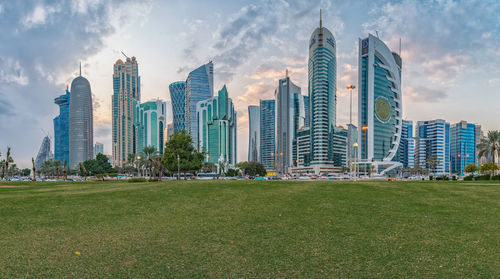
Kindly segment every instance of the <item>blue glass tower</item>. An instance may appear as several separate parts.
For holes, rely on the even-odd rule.
[[[400,157],[400,161],[403,165],[404,168],[409,168],[407,167],[413,168],[414,166],[415,145],[415,141],[413,137],[413,121],[403,120],[401,135],[400,147],[399,151]]]
[[[65,161],[69,163],[69,114],[70,96],[70,92],[66,88],[66,93],[54,99],[55,104],[59,105],[59,115],[53,119],[54,128],[54,153],[55,160],[60,160],[63,165]]]
[[[309,41],[308,83],[309,108],[310,116],[309,120],[310,138],[311,165],[333,165],[333,143],[335,123],[336,103],[336,42],[334,37],[328,29],[322,26],[321,14],[320,17],[320,25],[312,34]]]
[[[256,161],[256,162],[260,160],[259,154],[260,154],[260,106],[248,106],[249,124],[249,141],[248,158],[248,162]]]
[[[463,174],[465,166],[476,163],[476,144],[477,146],[476,137],[477,125],[470,123],[465,122],[467,121],[461,121],[450,126],[450,151],[451,171],[452,173]]]
[[[198,148],[198,121],[196,113],[196,107],[198,102],[206,100],[213,97],[213,64],[210,60],[210,62],[190,72],[186,81],[185,90],[185,130],[191,134],[195,148]]]
[[[173,119],[174,131],[178,131],[185,130],[185,90],[186,82],[182,81],[177,81],[169,85],[173,115]]]
[[[260,100],[260,161],[266,169],[270,170],[275,168],[275,127],[275,100]]]
[[[418,121],[416,131],[416,152],[415,157],[416,159],[415,164],[421,167],[430,169],[433,173],[440,174],[445,174],[450,172],[450,124],[444,120],[440,119],[427,121]],[[427,162],[427,159],[434,155],[437,159],[438,163],[435,168],[431,168]]]

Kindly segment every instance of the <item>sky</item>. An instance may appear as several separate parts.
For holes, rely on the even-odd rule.
[[[260,99],[272,99],[279,79],[284,77],[287,68],[292,81],[307,95],[307,76],[308,42],[310,35],[319,24],[319,9],[323,9],[323,25],[334,34],[337,44],[337,125],[346,125],[349,120],[349,93],[345,86],[352,84],[357,85],[358,39],[376,33],[392,50],[398,52],[401,39],[403,115],[405,119],[416,121],[441,118],[453,123],[464,120],[482,125],[484,131],[500,129],[500,18],[500,0],[457,1],[446,0],[412,1],[390,1],[278,0],[271,1],[117,0],[26,0],[20,1],[0,0],[0,153],[5,154],[8,145],[12,148],[12,156],[19,167],[30,167],[45,135],[53,136],[53,118],[58,115],[58,106],[54,104],[54,98],[60,95],[78,74],[79,63],[82,62],[82,73],[91,83],[94,109],[94,140],[103,143],[105,154],[111,154],[111,104],[113,64],[125,54],[137,57],[141,79],[142,101],[159,98],[170,102],[168,84],[185,79],[190,71],[211,60],[214,64],[215,94],[226,84],[238,114],[238,161],[246,161],[248,149],[248,105],[258,105]],[[357,122],[357,91],[353,90],[353,123]]]

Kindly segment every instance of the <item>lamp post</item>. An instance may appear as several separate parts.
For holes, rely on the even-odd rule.
[[[140,167],[140,165],[139,167],[141,157],[139,156],[136,157],[137,161],[136,159],[137,165],[138,177],[140,177],[140,169],[139,171]]]
[[[348,84],[347,89],[349,89],[350,93],[350,121],[350,125],[352,125],[352,90],[356,88],[354,85],[349,85]]]
[[[178,175],[177,179],[178,178],[177,180],[180,180],[180,156],[181,155],[177,154],[178,171]]]
[[[358,168],[357,161],[357,153],[358,143],[356,142],[355,141],[353,145],[355,153],[354,156],[354,173],[355,171],[354,179],[356,182],[357,178],[357,166]]]

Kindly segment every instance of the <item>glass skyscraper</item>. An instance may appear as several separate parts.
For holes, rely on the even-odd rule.
[[[81,67],[80,70],[80,76],[74,79],[71,84],[69,114],[69,167],[73,169],[78,168],[79,163],[89,160],[93,158],[93,113],[92,94],[90,84],[88,80],[81,76]]]
[[[463,174],[465,166],[472,164],[475,165],[477,161],[476,154],[476,146],[479,142],[479,137],[476,136],[477,129],[476,126],[480,126],[464,121],[459,122],[451,125],[450,128],[450,155],[451,171],[452,173]]]
[[[218,165],[219,162],[225,162],[234,165],[237,161],[236,153],[237,133],[237,115],[231,98],[228,98],[228,92],[225,84],[222,89],[218,91],[218,96],[210,98],[204,101],[198,102],[196,111],[197,115],[198,123],[197,127],[199,128],[197,141],[199,145],[198,150],[205,153],[205,162],[210,162]]]
[[[413,137],[413,122],[406,120],[402,120],[402,126],[400,146],[399,152],[400,156],[400,161],[404,168],[414,168],[415,146],[415,140]]]
[[[361,160],[376,166],[379,172],[378,166],[384,166],[384,172],[400,166],[399,158],[395,157],[399,147],[401,137],[402,119],[401,76],[402,61],[399,55],[393,52],[378,38],[370,34],[367,38],[359,40],[358,89],[358,142],[360,143],[358,156]]]
[[[46,135],[43,140],[38,153],[35,160],[35,165],[36,169],[40,169],[45,161],[48,161],[53,159],[53,155],[51,151],[50,144],[50,138]],[[64,162],[61,163],[64,164]]]
[[[333,165],[333,146],[334,130],[336,122],[335,118],[336,108],[336,78],[337,74],[336,55],[336,42],[334,37],[328,29],[322,26],[322,20],[320,14],[320,25],[312,34],[309,41],[308,83],[309,107],[310,117],[309,121],[310,137],[311,165]]]
[[[55,160],[59,160],[63,165],[65,161],[69,164],[69,114],[70,96],[70,92],[66,88],[66,93],[57,97],[54,101],[59,107],[59,115],[53,119],[54,131],[54,154]]]
[[[260,100],[260,161],[264,166],[267,170],[271,170],[275,169],[275,100]]]
[[[154,146],[159,153],[162,155],[164,148],[166,121],[166,102],[159,100],[155,100],[139,104],[135,101],[134,123],[137,133],[136,139],[137,153],[142,152],[143,148],[147,146]]]
[[[140,85],[140,78],[138,72],[138,64],[135,57],[131,58],[127,57],[125,63],[119,58],[114,65],[113,80],[112,115],[112,153],[114,166],[122,166],[128,159],[128,154],[135,154],[139,152],[136,145],[137,137],[137,129],[133,124],[135,107],[140,101],[141,96]]]
[[[169,85],[169,88],[173,113],[173,122],[174,130],[177,131],[185,130],[185,88],[186,82],[182,81],[177,81]]]
[[[301,88],[295,85],[288,76],[283,79],[279,80],[278,86],[275,92],[276,116],[276,137],[275,135],[276,143],[276,169],[278,173],[287,175],[289,166],[290,167],[296,166],[296,152],[294,152],[294,146],[296,143],[296,134],[298,129],[304,126],[305,114],[304,100],[301,94]]]
[[[193,144],[196,149],[198,146],[198,121],[196,113],[196,107],[198,102],[207,100],[213,96],[213,75],[214,73],[213,64],[210,60],[210,62],[190,72],[186,81],[185,88],[185,130],[191,134],[193,140]]]
[[[248,162],[255,161],[257,162],[260,161],[259,153],[260,151],[260,106],[248,106],[249,124],[249,143],[248,158]]]
[[[444,120],[440,119],[427,121],[418,121],[416,129],[416,137],[415,164],[421,167],[430,169],[434,174],[446,174],[450,172],[450,124]],[[437,164],[435,168],[433,168],[428,164],[430,156],[434,156],[437,160]]]
[[[99,154],[103,154],[104,156],[104,147],[103,143],[97,142],[96,142],[94,146],[94,158]]]

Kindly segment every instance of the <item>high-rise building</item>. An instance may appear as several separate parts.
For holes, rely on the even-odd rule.
[[[310,148],[310,140],[309,127],[305,126],[303,127],[297,131],[297,136],[296,134],[297,142],[296,146],[297,152],[297,166],[302,167],[306,167],[310,166],[310,155],[311,157]]]
[[[479,156],[479,150],[477,147],[477,146],[481,141],[482,138],[484,138],[484,134],[482,130],[481,125],[476,124],[475,127],[475,147],[476,145],[475,153],[475,157],[476,161],[475,162],[476,166],[482,165],[481,164],[481,159]]]
[[[333,146],[334,130],[336,122],[335,118],[336,108],[336,78],[337,74],[336,55],[336,42],[334,37],[328,29],[322,26],[322,20],[320,14],[320,26],[312,33],[309,42],[308,80],[309,84],[308,89],[310,117],[309,121],[310,137],[311,165],[317,165],[318,173],[322,165],[333,166]]]
[[[276,137],[275,135],[276,143],[276,169],[278,174],[288,174],[290,167],[296,166],[296,154],[294,151],[294,146],[296,143],[296,133],[298,129],[304,126],[305,116],[304,98],[301,94],[301,89],[292,82],[288,75],[288,70],[287,75],[284,79],[279,80],[278,86],[275,91],[276,119]]]
[[[334,131],[333,148],[333,160],[334,164],[332,164],[336,167],[346,167],[347,165],[347,161],[348,139],[348,130],[340,126],[336,126]]]
[[[414,168],[415,146],[415,140],[413,137],[413,122],[408,120],[403,120],[402,124],[401,137],[399,152],[400,157],[400,161],[404,168]]]
[[[222,89],[218,91],[218,96],[197,103],[198,134],[198,150],[205,153],[205,162],[210,162],[218,165],[219,161],[232,165],[236,164],[237,120],[237,115],[231,98],[228,98],[228,92],[225,84]]]
[[[260,100],[260,161],[264,166],[267,170],[271,170],[275,169],[275,100]]]
[[[55,104],[59,105],[59,115],[53,119],[54,128],[54,154],[55,160],[60,160],[63,165],[65,161],[69,164],[69,113],[70,97],[70,93],[67,88],[65,94],[61,95],[54,100]]]
[[[46,135],[43,140],[38,153],[35,160],[35,165],[36,169],[40,169],[45,161],[48,161],[53,159],[54,158],[50,147],[50,138]]]
[[[136,145],[137,135],[137,127],[134,126],[134,114],[135,106],[139,103],[141,98],[140,83],[140,78],[138,70],[138,64],[135,57],[131,58],[127,57],[125,63],[119,58],[114,65],[113,80],[112,113],[112,153],[114,166],[122,166],[128,159],[128,154],[135,154],[139,152]]]
[[[104,150],[103,146],[104,147],[103,143],[97,142],[96,142],[94,146],[94,158],[99,154],[104,154]]]
[[[174,126],[174,125],[172,122],[167,124],[167,142],[169,141],[172,135],[173,135],[175,131]]]
[[[173,115],[173,127],[175,131],[185,130],[185,110],[186,102],[185,93],[186,81],[177,81],[169,85],[169,89],[171,98],[172,109]]]
[[[359,129],[358,136],[358,142],[360,143],[359,154],[360,161],[375,165],[377,172],[384,173],[402,165],[396,156],[399,146],[401,137],[402,119],[401,74],[402,61],[399,55],[393,52],[377,37],[370,34],[367,38],[359,40],[358,89],[358,125]]]
[[[186,81],[185,88],[185,130],[190,133],[192,138],[194,148],[198,147],[198,121],[196,111],[197,103],[213,97],[213,77],[214,73],[213,64],[210,60],[210,62],[190,72]]]
[[[358,130],[356,126],[351,124],[347,124],[348,136],[348,144],[347,148],[348,156],[347,154],[348,161],[353,162],[355,158],[357,149],[354,147],[354,143],[357,143],[358,139]]]
[[[480,126],[475,124],[469,123],[465,121],[461,121],[451,125],[450,128],[450,155],[451,171],[452,173],[463,174],[466,166],[471,164],[476,165],[477,161],[476,157],[477,155],[476,147],[479,142],[479,136],[475,135],[477,131],[480,130]],[[476,127],[479,126],[479,129]]]
[[[80,75],[71,82],[69,114],[69,167],[73,169],[77,168],[80,163],[93,158],[93,113],[92,94],[90,84],[88,80],[81,76],[81,65],[80,68]]]
[[[435,120],[425,121],[418,121],[416,129],[415,160],[415,164],[421,167],[429,169],[436,174],[446,174],[450,172],[450,124],[444,120],[440,119]],[[431,163],[433,158],[436,164],[434,168]]]
[[[147,146],[154,146],[159,153],[162,154],[164,149],[166,113],[166,102],[162,101],[158,99],[158,100],[151,101],[140,104],[135,101],[134,125],[136,128],[136,142],[135,144],[137,149],[136,153],[140,153]]]
[[[259,106],[248,106],[249,124],[249,143],[248,158],[248,162],[254,161],[258,162],[260,159],[259,155],[260,147],[260,110]]]

